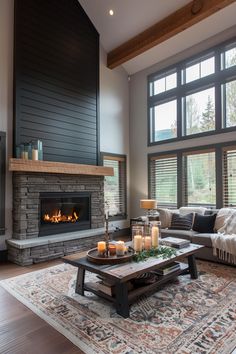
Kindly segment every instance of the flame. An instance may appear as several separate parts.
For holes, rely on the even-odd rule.
[[[56,210],[53,214],[53,215],[46,214],[43,216],[43,220],[47,222],[55,223],[66,222],[70,222],[74,223],[79,219],[79,215],[74,211],[73,210],[72,215],[66,215],[62,214],[61,210]]]

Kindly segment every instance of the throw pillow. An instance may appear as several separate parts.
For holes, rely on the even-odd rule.
[[[173,214],[171,210],[162,208],[157,208],[157,210],[159,213],[159,219],[161,222],[161,226],[162,228],[166,228],[170,227],[171,223],[172,214]]]
[[[179,211],[181,215],[185,215],[191,213],[197,213],[203,215],[204,215],[204,214],[207,209],[208,208],[202,207],[180,207]]]
[[[193,218],[194,214],[192,213],[184,215],[182,215],[174,213],[172,216],[171,224],[170,229],[183,230],[191,230],[193,221]]]
[[[196,214],[195,217],[193,226],[193,230],[198,232],[201,233],[214,233],[214,228],[216,216],[218,214],[208,215],[204,215]]]

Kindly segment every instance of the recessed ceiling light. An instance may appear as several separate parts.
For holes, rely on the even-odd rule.
[[[109,13],[112,17],[114,15],[114,11],[111,9],[110,8]]]

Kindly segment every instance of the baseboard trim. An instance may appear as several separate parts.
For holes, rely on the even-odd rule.
[[[8,257],[8,251],[6,250],[1,250],[0,253],[0,263],[5,262],[7,261]]]

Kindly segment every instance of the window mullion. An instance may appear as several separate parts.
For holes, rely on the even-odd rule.
[[[177,138],[181,138],[183,136],[182,127],[183,127],[182,122],[182,106],[181,89],[181,66],[177,67]]]
[[[223,159],[223,155],[222,148],[218,147],[216,147],[215,154],[216,182],[216,208],[222,208],[223,206],[223,163],[224,163]]]
[[[183,170],[183,162],[182,153],[178,152],[180,153],[177,153],[177,191],[177,207],[179,208],[184,205],[185,205],[183,192],[184,188],[184,182],[183,184],[184,179]]]
[[[223,103],[221,95],[222,94],[221,89],[220,75],[221,73],[221,52],[220,50],[216,50],[215,53],[215,73],[216,77],[215,88],[215,123],[216,133],[220,131],[222,127],[222,116],[223,110],[222,112],[221,106]],[[225,102],[225,97],[224,100]]]

